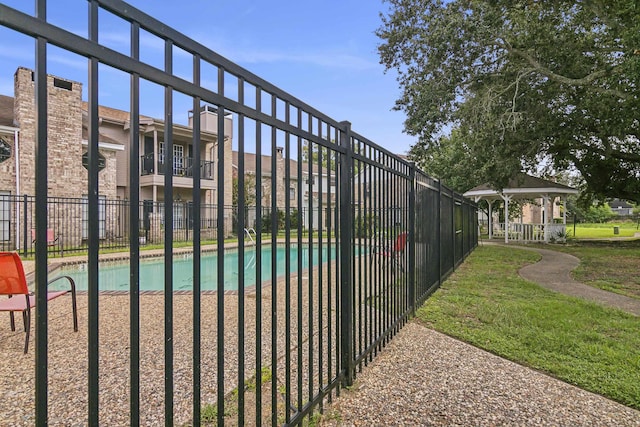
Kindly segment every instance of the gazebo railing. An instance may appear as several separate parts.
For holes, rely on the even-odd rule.
[[[566,228],[565,224],[552,224],[530,223],[516,223],[510,222],[508,225],[508,236],[509,240],[528,242],[545,242],[545,226],[547,230],[548,240],[564,241],[566,236]],[[504,238],[505,234],[505,223],[493,223],[492,238]]]

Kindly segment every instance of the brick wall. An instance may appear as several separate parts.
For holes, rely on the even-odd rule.
[[[88,150],[82,143],[82,83],[51,76],[47,76],[48,98],[47,128],[48,150],[48,187],[50,196],[59,197],[76,197],[87,193],[88,172],[82,165],[82,155]],[[14,114],[17,125],[20,129],[20,164],[21,194],[35,194],[35,168],[36,134],[35,90],[32,71],[25,68],[19,68],[14,77]],[[99,173],[99,193],[109,198],[116,198],[116,166],[115,153],[108,150],[100,150],[106,161],[106,168]]]

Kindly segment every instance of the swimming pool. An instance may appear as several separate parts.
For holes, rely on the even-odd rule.
[[[129,261],[101,262],[99,268],[99,290],[104,291],[129,291]],[[164,291],[164,259],[160,257],[140,259],[140,291]],[[173,291],[193,291],[193,254],[174,255],[173,264]],[[204,252],[201,257],[201,291],[217,290],[218,269],[217,252]],[[224,290],[234,291],[238,289],[239,280],[238,269],[238,249],[230,249],[224,251]],[[79,291],[87,290],[88,274],[86,264],[77,264],[60,267],[52,276],[68,275],[73,278]],[[245,287],[256,286],[256,247],[245,248],[244,267]],[[272,246],[262,246],[261,255],[261,283],[272,279]],[[321,258],[319,247],[314,245],[312,252],[312,266],[335,259],[335,247],[323,247]],[[285,274],[285,263],[287,250],[286,246],[276,246],[276,274],[279,278]],[[290,245],[290,274],[298,272],[298,245]],[[309,265],[309,245],[302,245],[302,269],[307,269]]]

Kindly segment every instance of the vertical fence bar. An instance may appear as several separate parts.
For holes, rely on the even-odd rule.
[[[218,105],[217,115],[218,165],[218,171],[217,180],[218,184],[217,199],[217,302],[217,407],[218,411],[217,418],[217,422],[219,426],[224,425],[224,350],[225,342],[224,331],[225,325],[224,312],[224,275],[225,271],[224,264],[224,221],[224,192],[220,186],[225,182],[224,178],[225,164],[225,143],[226,145],[224,126],[225,117],[224,119],[225,110],[223,105]],[[218,67],[218,93],[224,96],[224,68]],[[259,287],[259,281],[255,283]]]
[[[345,150],[340,155],[340,168],[339,173],[341,185],[340,190],[340,229],[341,265],[340,290],[341,296],[340,319],[341,341],[341,369],[343,373],[342,386],[347,387],[352,385],[355,375],[353,357],[353,296],[351,248],[352,240],[352,228],[353,224],[352,216],[351,181],[353,168],[351,146],[351,124],[347,122],[341,122],[340,147]]]
[[[313,222],[314,218],[313,199],[313,184],[315,183],[314,170],[313,172],[314,157],[313,153],[314,147],[312,140],[308,140],[307,152],[308,154],[308,171],[309,175],[308,194],[309,223],[308,228],[308,248],[307,253],[308,281],[307,285],[308,293],[308,338],[308,396],[310,402],[313,398],[313,370],[314,366],[313,362],[314,358],[313,349],[313,345],[314,341],[313,336],[313,305],[314,301],[313,294],[313,285],[314,281],[313,270],[313,257],[312,253],[313,247],[313,236],[315,229]],[[310,113],[308,116],[308,130],[309,134],[313,135],[313,118]]]
[[[277,353],[277,240],[279,216],[278,195],[278,179],[284,178],[278,175],[277,166],[278,158],[281,154],[277,145],[277,131],[275,126],[271,126],[271,234],[271,322],[271,405],[272,409],[271,416],[272,425],[277,425]],[[272,117],[276,119],[276,98],[273,94],[271,97],[271,109]]]
[[[243,114],[238,114],[238,193],[237,216],[238,258],[238,374],[237,378],[238,390],[238,426],[243,426],[245,423],[245,392],[244,388],[245,366],[244,360],[245,346],[245,229],[246,220],[245,215],[246,206],[245,199],[246,192],[245,179],[245,118]],[[244,79],[238,78],[238,101],[244,105]]]
[[[28,252],[30,245],[28,239],[28,199],[28,195],[24,193],[23,198],[23,226],[22,224],[23,232],[23,255],[26,256]],[[35,153],[38,153],[37,148]],[[38,139],[36,136],[36,142]],[[37,177],[37,171],[36,174]]]
[[[140,280],[139,212],[140,198],[139,188],[140,182],[140,165],[139,114],[140,92],[139,75],[134,73],[130,77],[130,149],[129,166],[130,170],[129,183],[129,198],[130,202],[129,211],[130,281],[130,396],[130,422],[132,426],[138,426],[140,421],[140,302],[139,298]],[[131,57],[135,60],[139,60],[139,36],[140,26],[135,21],[131,26]]]
[[[354,276],[358,276],[354,284],[354,288],[357,281],[357,298],[354,298],[354,308],[357,307],[358,326],[357,349],[357,354],[360,355],[363,351],[363,339],[366,339],[366,330],[363,335],[363,321],[362,298],[363,294],[362,283],[362,265],[360,257],[358,255],[358,247],[360,244],[360,237],[357,231],[353,235],[354,241],[359,242],[353,245],[352,251],[352,255],[354,262]],[[351,189],[353,204],[353,223],[357,228],[362,214],[360,204],[361,196],[360,191],[360,187],[355,181]],[[357,154],[361,141],[355,140],[353,144],[353,154]],[[355,175],[356,166],[360,165],[360,159],[353,159],[352,161]],[[360,362],[357,369],[361,372],[363,366]],[[357,206],[355,202],[357,199]]]
[[[438,226],[437,241],[436,245],[437,249],[438,257],[438,288],[442,283],[443,272],[442,265],[442,250],[443,252],[442,243],[442,220],[441,216],[442,208],[442,182],[438,179],[438,186],[437,209],[437,222]]]
[[[456,205],[455,196],[453,192],[454,191],[450,191],[451,195],[451,213],[450,211],[451,219],[451,236],[452,250],[451,248],[452,256],[452,266],[451,264],[452,271],[455,270],[456,264]]]
[[[199,426],[201,422],[201,306],[201,113],[201,98],[196,96],[193,100],[193,113],[192,119],[193,169],[192,210],[194,227],[193,238],[193,328],[193,353],[192,357],[193,363],[193,378],[192,391],[193,395],[192,410],[192,420],[194,426]],[[193,81],[196,86],[201,86],[201,59],[199,55],[193,55]]]
[[[335,287],[335,294],[333,303],[335,312],[335,359],[336,377],[339,377],[341,370],[341,363],[339,359],[341,351],[340,342],[340,328],[339,324],[340,312],[340,277],[341,271],[340,262],[341,256],[339,239],[340,209],[339,210],[340,201],[339,182],[338,178],[339,168],[339,153],[334,153],[335,158],[334,173],[336,177],[336,187],[334,191],[335,196],[334,205],[334,214],[335,234],[334,239],[336,258],[334,275]],[[335,127],[334,140],[338,146],[340,144],[340,129]],[[340,389],[338,386],[336,392],[339,397]]]
[[[262,260],[262,229],[263,227],[262,214],[262,124],[259,120],[256,120],[255,140],[256,148],[256,228],[257,232],[256,241],[256,270],[255,274],[256,292],[256,335],[255,378],[256,380],[255,425],[262,425],[262,393],[258,392],[262,389],[262,379],[261,375],[262,367],[262,289],[261,282]],[[256,111],[262,112],[262,91],[258,86],[256,89]]]
[[[36,206],[44,208],[35,210],[36,233],[35,268],[36,274],[35,345],[35,394],[36,410],[35,417],[36,425],[46,425],[48,420],[48,325],[47,284],[48,276],[46,235],[47,219],[47,207],[48,175],[47,140],[47,40],[39,36],[36,41],[35,52],[35,69],[34,82],[36,117],[36,126],[35,133],[36,147],[35,160],[36,164],[35,173],[35,192]],[[36,0],[36,17],[46,23],[46,0]]]
[[[89,412],[88,423],[95,426],[99,424],[99,294],[98,269],[99,234],[98,177],[98,150],[99,128],[98,107],[99,103],[98,96],[99,89],[98,82],[98,60],[94,58],[89,58],[89,85],[88,106],[89,110],[88,179],[88,315],[88,344]],[[89,39],[98,43],[98,4],[95,0],[89,4]]]
[[[289,423],[291,419],[291,279],[290,274],[286,274],[285,279],[285,422]],[[291,157],[291,149],[290,132],[287,131],[285,135],[285,222],[285,272],[291,272],[291,196],[290,192],[291,180],[291,173],[290,169]],[[290,125],[290,105],[288,101],[285,104],[285,122]],[[298,179],[298,187],[300,184],[300,176]],[[300,270],[297,274],[301,274]]]
[[[165,120],[164,141],[165,146],[164,161],[165,171],[164,180],[164,318],[165,338],[164,342],[165,362],[164,370],[165,400],[165,425],[168,427],[173,425],[173,390],[174,386],[173,373],[173,245],[173,167],[174,163],[173,148],[173,89],[169,86],[165,86],[164,105]],[[166,40],[164,53],[165,65],[165,72],[169,74],[173,72],[172,50],[173,44],[170,40]]]
[[[298,411],[302,411],[303,401],[303,342],[302,338],[303,320],[303,313],[302,309],[303,303],[303,277],[302,273],[303,265],[303,256],[302,252],[303,244],[302,235],[305,218],[303,214],[304,207],[302,203],[303,191],[303,170],[302,166],[303,152],[303,146],[302,139],[299,135],[297,138],[297,146],[298,160],[297,164],[298,184],[298,209],[297,252],[297,269],[298,273],[297,278],[297,371],[297,407]],[[302,111],[299,107],[297,110],[297,127],[299,130],[302,126]],[[307,175],[307,181],[311,177]]]
[[[318,265],[318,308],[318,313],[317,317],[318,321],[318,355],[317,359],[318,373],[318,391],[322,390],[323,382],[323,304],[323,285],[322,251],[323,247],[322,242],[324,238],[324,225],[323,200],[323,188],[324,174],[323,159],[324,147],[318,144]],[[322,122],[318,119],[318,138],[322,140]],[[323,410],[323,403],[321,400],[320,405],[321,414]],[[313,264],[310,264],[309,268],[313,268]]]
[[[415,209],[416,201],[416,173],[415,164],[411,161],[409,169],[409,175],[410,187],[408,205],[408,223],[409,227],[408,234],[408,272],[409,300],[408,302],[411,309],[411,315],[414,316],[416,308],[416,241],[415,218],[416,213]]]
[[[374,252],[373,243],[373,216],[371,204],[371,172],[373,165],[361,163],[358,176],[360,177],[359,182],[360,187],[363,187],[363,209],[364,213],[359,226],[361,230],[361,238],[364,237],[367,249],[362,256],[366,256],[367,262],[365,265],[365,281],[368,285],[366,302],[368,301],[366,307],[368,315],[367,328],[369,338],[367,342],[367,348],[375,341],[375,321],[373,307],[375,300],[373,277]],[[359,153],[369,159],[370,145],[365,144],[363,149]],[[368,360],[371,361],[374,353],[370,350]]]

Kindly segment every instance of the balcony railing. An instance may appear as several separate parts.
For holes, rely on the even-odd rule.
[[[155,171],[154,153],[141,156],[141,175],[149,175],[156,174],[161,175],[165,173],[165,164],[163,159],[159,159],[157,165],[157,171]],[[174,158],[173,172],[173,176],[178,176],[192,178],[194,169],[193,164],[193,158],[187,157],[183,157],[181,162],[176,162]],[[213,161],[201,161],[200,178],[214,180]]]

